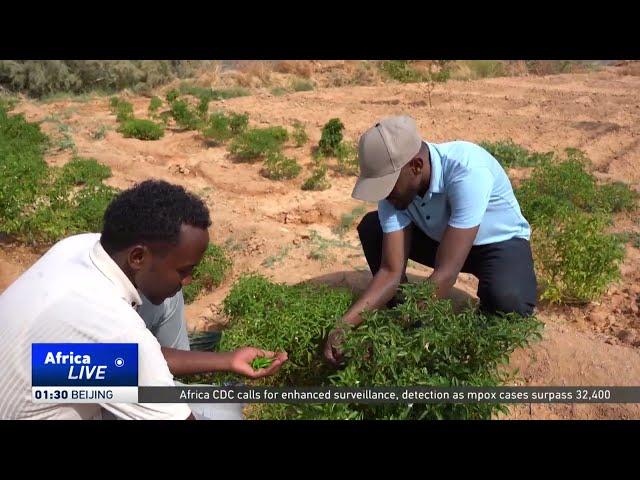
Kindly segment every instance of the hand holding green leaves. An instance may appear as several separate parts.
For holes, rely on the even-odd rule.
[[[344,341],[345,331],[343,327],[337,327],[332,330],[328,334],[324,349],[324,356],[327,361],[334,366],[338,366],[344,360],[341,346]]]
[[[232,352],[230,371],[236,373],[244,375],[250,378],[261,378],[276,373],[288,358],[287,352],[278,352],[266,351],[252,347],[242,347]]]

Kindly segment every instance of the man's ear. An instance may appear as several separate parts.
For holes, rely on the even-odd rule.
[[[418,175],[421,173],[424,166],[424,161],[420,157],[416,157],[411,160],[411,171],[415,174],[413,175]]]
[[[131,269],[136,272],[142,269],[143,266],[147,259],[151,254],[150,250],[147,246],[143,245],[135,245],[129,249],[128,256],[128,263]]]

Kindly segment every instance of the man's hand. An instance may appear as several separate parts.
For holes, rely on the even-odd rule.
[[[335,327],[328,335],[324,349],[324,357],[332,366],[339,366],[344,360],[343,352],[341,347],[345,336],[345,330],[341,327]]]
[[[259,378],[274,374],[279,370],[282,365],[288,358],[287,352],[276,352],[266,351],[252,347],[243,347],[229,353],[231,354],[229,371],[244,375],[250,378]],[[250,363],[257,357],[265,357],[274,360],[269,367],[254,370]]]

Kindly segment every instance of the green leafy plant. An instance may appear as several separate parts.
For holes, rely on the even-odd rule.
[[[133,137],[142,140],[157,140],[164,135],[164,130],[163,126],[150,120],[142,119],[130,119],[123,122],[118,129],[118,132],[122,133],[124,137],[128,138]]]
[[[202,291],[209,291],[221,284],[233,264],[222,247],[214,244],[209,244],[201,261],[194,269],[192,275],[192,282],[183,288],[183,294],[185,303],[192,303]]]
[[[352,143],[343,142],[339,144],[336,152],[337,160],[337,172],[343,175],[357,176],[360,170],[358,156],[358,151],[356,145]]]
[[[343,139],[343,134],[344,126],[339,118],[333,118],[326,123],[322,129],[321,138],[319,142],[319,152],[326,156],[336,156],[337,154],[338,148]]]
[[[121,122],[134,118],[133,106],[131,103],[121,99],[117,97],[112,97],[110,101],[110,108],[112,112],[116,115],[116,121]]]
[[[168,103],[170,104],[172,103],[179,98],[180,93],[175,89],[171,89],[171,90],[167,92],[166,97],[165,97]]]
[[[274,180],[292,179],[298,176],[302,169],[302,168],[297,162],[295,158],[286,157],[282,152],[272,151],[268,153],[268,155],[261,173],[264,177]]]
[[[553,159],[553,152],[541,153],[531,152],[509,139],[508,140],[493,142],[482,142],[478,144],[495,157],[502,166],[506,168],[515,167],[533,167],[541,163]]]
[[[317,191],[321,191],[329,189],[331,185],[326,177],[327,173],[327,168],[326,164],[322,164],[314,168],[310,177],[304,182],[302,186],[302,190]]]
[[[72,185],[74,186],[86,184],[99,184],[104,180],[112,176],[112,172],[108,166],[98,163],[95,159],[91,158],[75,157],[64,165],[60,172],[59,179],[66,185]]]
[[[295,143],[296,147],[301,147],[308,142],[309,138],[306,132],[305,126],[303,123],[296,120],[293,125],[294,127],[293,139]]]
[[[185,100],[174,100],[171,104],[170,112],[176,123],[180,127],[187,130],[197,130],[202,127],[203,123],[199,116]]]
[[[224,112],[215,112],[210,115],[207,125],[202,131],[203,136],[217,145],[223,143],[232,137],[232,133],[229,124],[229,119],[225,116]]]
[[[249,129],[243,132],[234,139],[231,144],[229,150],[231,154],[241,160],[253,160],[267,155],[272,152],[279,151],[283,145],[288,139],[288,133],[283,127],[278,126],[274,127]]]
[[[6,110],[0,107],[0,182],[0,231],[22,242],[47,245],[74,233],[101,231],[103,212],[118,190],[101,183],[111,174],[109,168],[99,164],[93,159],[75,158],[62,167],[49,167],[43,159],[44,152],[49,143],[47,136],[42,133],[38,124],[26,122],[23,115],[9,115]]]
[[[150,116],[154,116],[162,106],[163,104],[161,99],[157,96],[153,96],[150,101],[149,107],[148,108],[148,112]]]
[[[243,114],[231,112],[228,117],[229,119],[229,127],[231,131],[235,136],[243,132],[247,129],[249,119],[248,114],[244,113]]]
[[[429,283],[412,284],[403,287],[404,303],[390,310],[381,310],[367,313],[361,326],[348,332],[343,346],[348,361],[343,369],[336,371],[328,367],[322,357],[322,346],[327,334],[353,301],[351,292],[322,285],[303,284],[291,286],[275,284],[259,276],[245,276],[238,280],[224,302],[224,310],[230,318],[229,328],[223,332],[220,349],[229,350],[249,344],[273,351],[286,350],[289,359],[275,376],[263,378],[253,382],[260,385],[362,387],[369,386],[499,386],[509,380],[510,375],[501,367],[507,363],[510,352],[540,337],[542,324],[534,318],[485,316],[471,310],[455,314],[450,301],[434,299],[434,287]],[[259,404],[250,410],[252,418],[268,419],[488,419],[497,413],[506,411],[505,405],[495,404],[331,404]]]
[[[424,80],[423,74],[412,67],[410,61],[404,60],[392,60],[388,61],[385,61],[380,64],[380,69],[388,78],[399,81],[403,83],[411,83],[420,82]]]
[[[624,248],[619,238],[614,235],[603,233],[608,221],[603,215],[593,215],[577,212],[558,218],[552,223],[541,223],[534,229],[532,244],[536,259],[538,281],[545,287],[541,297],[553,303],[580,304],[594,300],[606,292],[609,284],[620,277],[619,266],[624,256]]]

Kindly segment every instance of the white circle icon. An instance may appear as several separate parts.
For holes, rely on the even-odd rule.
[[[124,359],[122,358],[117,358],[115,361],[115,365],[118,367],[122,367],[124,364]]]

